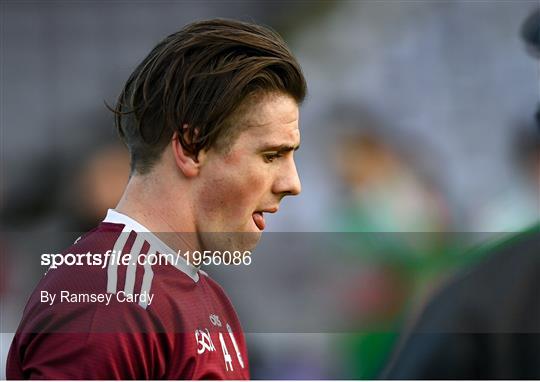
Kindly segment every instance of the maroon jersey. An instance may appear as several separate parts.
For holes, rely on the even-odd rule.
[[[148,262],[130,262],[126,266],[110,258],[102,267],[92,264],[62,265],[48,271],[30,297],[8,356],[7,379],[249,379],[249,369],[244,335],[234,309],[221,287],[201,271],[181,258],[173,262],[152,265]],[[82,254],[129,253],[133,258],[139,254],[171,254],[175,253],[143,226],[132,219],[111,209],[104,222],[77,241],[64,254]]]

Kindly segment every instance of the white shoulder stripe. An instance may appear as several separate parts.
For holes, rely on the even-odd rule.
[[[130,251],[130,263],[127,265],[124,288],[124,293],[128,296],[133,295],[134,291],[138,262],[137,260],[146,241],[144,233],[138,233]],[[107,293],[117,294],[118,272],[118,256],[122,253],[124,255],[123,251],[128,238],[132,231],[128,231],[124,230],[120,235],[114,246],[115,261],[110,261],[107,270]],[[152,266],[145,261],[143,278],[141,288],[141,294],[145,293],[146,295],[150,294],[151,287],[154,274]],[[147,309],[147,302],[139,301],[139,304],[143,309]],[[146,256],[157,253],[151,246]]]
[[[130,252],[130,261],[127,267],[125,280],[124,291],[126,295],[132,295],[134,289],[136,272],[138,263],[138,257],[141,253],[141,250],[145,241],[143,235],[138,234]]]
[[[141,294],[150,295],[150,291],[153,278],[154,274],[151,265],[146,261],[144,265],[144,272],[142,284],[141,289]],[[146,309],[147,305],[147,300],[143,301],[139,301],[139,305],[145,309]],[[151,256],[157,252],[151,247],[148,252],[147,256]]]
[[[117,287],[117,272],[118,262],[109,260],[109,264],[107,270],[107,293],[116,293]],[[113,248],[113,255],[118,256],[123,250],[130,233],[130,230],[126,230],[126,226],[123,231],[122,231]]]

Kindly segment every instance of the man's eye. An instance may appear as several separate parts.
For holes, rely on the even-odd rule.
[[[278,153],[268,153],[263,155],[265,161],[269,163],[272,162],[274,161],[272,160],[279,158],[281,155]]]

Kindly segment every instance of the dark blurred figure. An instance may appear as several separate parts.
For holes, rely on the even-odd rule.
[[[394,359],[382,377],[386,379],[540,379],[540,223],[525,232],[487,250],[482,263],[458,277],[433,297],[399,348]],[[522,28],[522,35],[533,57],[540,57],[540,8],[527,18]]]
[[[540,226],[535,226],[530,230],[489,251],[487,259],[474,269],[458,277],[433,298],[415,324],[388,370],[383,376],[384,379],[540,379],[540,302],[538,297],[540,289]]]
[[[535,58],[540,58],[540,8],[532,13],[525,21],[522,26],[520,33],[526,45],[526,49],[528,50],[529,54]]]

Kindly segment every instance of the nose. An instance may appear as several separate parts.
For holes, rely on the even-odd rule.
[[[286,161],[286,165],[279,172],[276,180],[274,184],[274,193],[284,195],[296,195],[300,194],[301,190],[301,184],[294,159],[292,157],[290,160]]]

